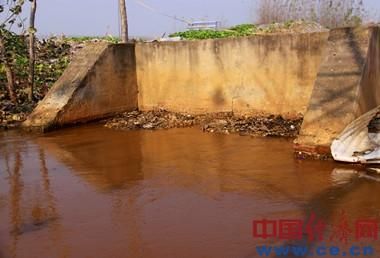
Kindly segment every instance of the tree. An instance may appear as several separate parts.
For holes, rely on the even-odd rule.
[[[259,10],[258,8],[259,23],[267,24],[275,22],[283,22],[291,20],[300,20],[300,19],[317,22],[326,27],[331,28],[345,26],[356,26],[360,24],[367,14],[364,8],[363,0],[260,0]]]
[[[28,97],[29,101],[33,101],[34,78],[35,72],[35,35],[36,31],[35,26],[35,19],[37,7],[37,0],[29,0],[32,2],[31,5],[30,17],[29,32],[29,64],[28,83],[28,87],[29,85],[28,92]]]
[[[128,42],[128,23],[126,5],[126,1],[124,0],[119,0],[120,21],[121,29],[121,41],[124,43]]]
[[[5,71],[7,82],[7,88],[9,96],[12,102],[16,103],[17,100],[14,87],[14,76],[11,63],[7,54],[6,44],[5,43],[6,39],[7,29],[11,29],[12,25],[16,23],[19,14],[21,13],[23,4],[24,4],[24,0],[8,0],[4,2],[0,2],[0,14],[5,14],[0,22],[0,60],[2,64]]]
[[[6,55],[6,50],[4,40],[4,33],[3,29],[0,29],[0,60],[2,61],[6,75],[7,83],[7,88],[9,96],[12,102],[15,103],[17,101],[14,89],[14,77],[12,69],[9,61]]]

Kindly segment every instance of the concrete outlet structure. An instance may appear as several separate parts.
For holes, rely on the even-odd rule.
[[[87,121],[134,109],[149,110],[160,108],[176,112],[198,113],[232,112],[237,115],[281,115],[286,118],[305,117],[301,133],[295,144],[297,150],[311,152],[327,150],[332,140],[349,123],[358,116],[380,103],[379,73],[380,65],[380,39],[378,27],[346,28],[314,33],[280,34],[255,36],[238,38],[194,41],[162,42],[111,45],[103,44],[90,45],[79,53],[45,98],[37,107],[23,126],[47,129]]]

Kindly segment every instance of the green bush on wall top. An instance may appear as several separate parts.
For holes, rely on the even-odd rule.
[[[251,24],[242,24],[229,28],[230,29],[218,30],[193,30],[181,32],[174,33],[169,36],[172,37],[180,37],[184,39],[194,40],[199,39],[207,39],[226,38],[235,37],[248,36],[253,34],[257,31],[257,27],[255,25]]]

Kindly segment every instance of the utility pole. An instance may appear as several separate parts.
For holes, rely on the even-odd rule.
[[[124,0],[119,0],[119,7],[120,17],[121,35],[121,39],[122,43],[127,43],[128,41],[128,21],[127,16],[126,1]]]

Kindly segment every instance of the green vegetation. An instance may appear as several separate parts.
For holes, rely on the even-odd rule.
[[[235,37],[248,36],[253,34],[256,32],[257,28],[255,25],[251,24],[242,24],[228,29],[220,30],[193,30],[189,31],[179,32],[169,35],[171,37],[180,37],[183,39],[195,40],[198,39],[207,39],[226,38]]]
[[[247,36],[256,33],[258,29],[256,25],[252,24],[241,24],[230,28],[230,30],[235,32],[239,34],[239,36]]]
[[[54,83],[61,75],[68,65],[73,54],[79,49],[83,48],[87,42],[105,41],[111,43],[118,43],[122,41],[119,38],[110,36],[102,37],[55,37],[40,40],[36,38],[35,18],[37,7],[37,0],[29,0],[30,6],[29,24],[26,27],[24,23],[26,20],[21,16],[27,0],[12,0],[0,1],[0,128],[4,127],[8,128],[10,124],[24,120],[26,115],[31,111],[38,101],[42,99]],[[127,28],[126,14],[122,17],[124,29]],[[120,0],[119,4],[124,3],[123,7],[125,10],[125,0]],[[12,33],[19,30],[19,34]],[[17,25],[18,29],[14,30]]]
[[[110,36],[104,37],[92,37],[84,36],[82,37],[64,37],[60,38],[52,37],[47,39],[37,40],[36,45],[35,84],[35,90],[34,94],[37,101],[43,98],[48,90],[61,75],[66,68],[70,61],[72,49],[88,42],[97,40],[102,41],[106,41],[112,43],[119,43],[119,38]],[[26,101],[26,91],[28,75],[28,50],[27,37],[13,33],[3,29],[2,32],[6,48],[6,57],[13,70],[15,81],[15,88],[16,94],[20,103]],[[8,99],[6,87],[7,80],[6,77],[4,63],[0,62],[0,101]]]
[[[81,36],[65,37],[62,39],[69,43],[72,42],[81,43],[83,42],[96,40],[107,41],[107,42],[116,44],[121,42],[120,38],[116,37],[114,37],[110,35],[110,36],[99,37],[91,36]]]
[[[6,67],[4,62],[0,62],[0,128],[12,126],[12,124],[25,119],[26,115],[31,111],[38,101],[42,99],[51,87],[58,79],[62,74],[68,65],[74,53],[85,46],[88,42],[99,41],[104,41],[112,43],[118,43],[120,39],[112,37],[53,37],[45,39],[36,40],[35,48],[36,54],[35,61],[35,75],[34,79],[35,85],[33,93],[35,99],[32,102],[28,100],[28,67],[29,63],[28,48],[28,37],[23,35],[19,35],[0,28],[1,35],[4,42],[6,55],[3,57],[12,71],[14,82],[14,93],[16,98],[16,102],[11,101],[7,87]]]
[[[283,23],[272,23],[258,26],[253,24],[245,24],[237,25],[233,27],[227,29],[219,30],[193,30],[189,31],[179,32],[169,35],[171,37],[181,37],[181,39],[190,40],[212,39],[221,38],[228,38],[249,36],[261,34],[278,33],[296,33],[321,31],[325,28],[314,22],[308,22],[301,20],[290,20]]]
[[[40,40],[36,44],[35,84],[35,98],[38,100],[42,98],[46,92],[59,77],[67,66],[70,60],[70,52],[71,46],[65,42],[53,39]],[[17,35],[8,31],[3,30],[2,33],[5,43],[7,56],[6,57],[13,70],[15,82],[15,90],[19,102],[22,102],[26,100],[26,91],[28,76],[28,62],[29,64],[28,54],[27,37]],[[0,101],[3,101],[6,96],[6,83],[7,83],[4,63],[0,63]]]

